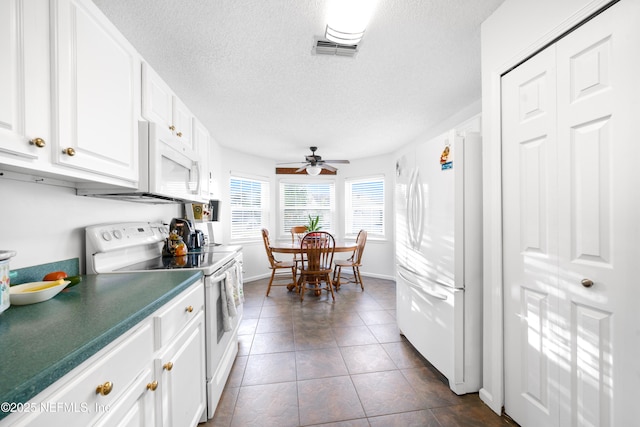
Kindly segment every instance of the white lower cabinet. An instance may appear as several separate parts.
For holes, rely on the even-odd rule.
[[[163,427],[184,427],[197,425],[206,408],[206,388],[204,317],[204,286],[201,280],[198,286],[193,286],[177,297],[169,304],[155,314],[154,319],[156,338],[156,358],[154,362],[159,394],[156,396],[160,423]]]
[[[154,379],[153,365],[149,365],[127,390],[117,403],[110,407],[103,410],[104,416],[99,419],[95,426],[106,427],[116,426],[127,427],[152,427],[158,425],[156,416],[155,405],[155,392],[157,389],[157,384]]]
[[[111,416],[111,408],[122,406],[123,399],[127,397],[136,385],[136,380],[146,370],[150,370],[153,353],[153,323],[149,320],[145,320],[131,332],[99,352],[33,399],[25,406],[31,412],[17,423],[8,425],[25,426],[74,426],[83,427],[96,424],[103,416]]]
[[[177,427],[192,427],[197,425],[206,410],[206,390],[204,319],[204,283],[199,280],[160,309],[57,381],[24,405],[25,410],[11,415],[0,422],[0,427],[37,427],[45,425],[53,427],[121,426],[132,427],[170,426]]]
[[[162,426],[171,427],[194,426],[198,424],[203,413],[206,409],[206,399],[205,382],[206,376],[204,350],[204,313],[200,311],[193,322],[171,343],[156,361],[156,371],[160,371],[158,378],[162,412]]]

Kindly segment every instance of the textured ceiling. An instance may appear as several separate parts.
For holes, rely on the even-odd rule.
[[[355,59],[311,54],[314,40],[323,35],[330,0],[93,0],[205,125],[219,144],[237,150],[281,161],[302,161],[312,145],[318,146],[318,154],[327,159],[353,159],[388,153],[413,140],[447,118],[480,99],[480,24],[505,0],[379,0]]]

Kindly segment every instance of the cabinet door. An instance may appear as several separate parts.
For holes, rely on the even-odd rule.
[[[204,335],[204,314],[201,310],[197,316],[174,341],[157,361],[157,368],[160,372],[157,376],[162,399],[162,425],[166,427],[173,427],[196,426],[206,408],[206,393],[205,389],[206,381]]]
[[[165,133],[172,134],[175,129],[175,125],[173,121],[173,94],[171,90],[167,85],[153,69],[146,63],[142,63],[142,116],[149,121],[157,124],[160,132]]]
[[[152,427],[156,426],[155,407],[155,395],[157,383],[153,383],[153,375],[151,362],[149,368],[145,370],[127,390],[127,391],[113,406],[107,407],[99,407],[98,409],[104,412],[104,416],[100,418],[96,424],[96,427],[109,427],[113,426],[126,427]]]
[[[193,145],[192,136],[193,132],[192,128],[193,124],[193,115],[188,108],[178,97],[174,96],[173,101],[173,121],[175,125],[175,134],[179,141],[186,146],[192,149],[196,149]]]
[[[48,74],[49,62],[49,18],[47,1],[3,0],[0,5],[0,89],[0,155],[3,163],[22,165],[36,165],[39,157],[47,158],[48,149],[44,145],[49,144],[50,122],[49,78]]]
[[[140,58],[127,41],[89,0],[60,0],[52,3],[53,35],[55,39],[53,59],[53,93],[55,154],[53,160],[61,165],[123,180],[136,186],[138,178],[138,137]]]

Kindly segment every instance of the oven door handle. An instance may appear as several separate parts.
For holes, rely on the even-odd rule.
[[[226,271],[218,275],[211,278],[210,283],[216,283],[221,281],[226,278]]]

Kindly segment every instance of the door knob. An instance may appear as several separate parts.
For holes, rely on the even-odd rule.
[[[103,384],[99,385],[96,389],[96,393],[105,396],[109,394],[112,390],[113,386],[112,382],[107,381]]]
[[[75,156],[76,153],[74,149],[70,147],[69,148],[63,149],[62,152],[64,154],[66,154],[70,156]]]
[[[146,388],[149,390],[154,391],[157,389],[158,383],[157,381],[153,381],[153,382],[147,384]]]
[[[163,369],[168,370],[166,371],[171,371],[173,367],[173,363],[172,362],[168,362],[163,365]]]
[[[593,286],[594,284],[595,283],[591,280],[587,278],[583,279],[582,279],[581,283],[584,287],[589,288]]]
[[[28,142],[32,145],[36,145],[39,148],[43,148],[46,144],[44,140],[43,139],[38,137],[31,140]]]

